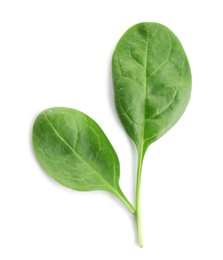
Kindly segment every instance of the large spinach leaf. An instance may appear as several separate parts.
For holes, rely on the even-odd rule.
[[[121,121],[126,131],[129,135],[136,145],[138,152],[138,163],[136,191],[136,215],[139,245],[143,245],[141,230],[140,209],[140,184],[143,159],[148,146],[163,135],[177,122],[184,112],[189,101],[191,90],[191,73],[187,57],[183,48],[177,37],[166,27],[160,24],[147,22],[135,25],[125,32],[118,43],[113,54],[112,67],[116,108]]]
[[[52,108],[44,111],[36,118],[33,128],[33,146],[37,159],[44,170],[57,181],[63,185],[75,190],[83,191],[102,190],[110,192],[120,199],[133,214],[135,210],[121,190],[119,184],[120,169],[119,162],[117,155],[111,144],[102,130],[95,121],[85,114],[76,110],[68,108]]]

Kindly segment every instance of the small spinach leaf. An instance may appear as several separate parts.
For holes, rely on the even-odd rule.
[[[81,191],[104,190],[113,194],[122,201],[131,212],[134,213],[134,209],[121,190],[119,184],[120,169],[119,162],[117,155],[111,144],[102,130],[95,121],[88,116],[81,112],[70,108],[52,108],[44,111],[36,118],[33,128],[33,147],[37,158],[41,166],[50,176],[63,185],[72,189]]]
[[[136,217],[137,223],[139,244],[142,246],[142,241],[139,200],[140,183],[143,158],[149,145],[155,141],[163,135],[177,122],[184,112],[189,101],[191,90],[191,74],[188,60],[181,44],[177,37],[166,27],[160,24],[146,22],[135,25],[125,32],[118,43],[113,54],[112,67],[114,87],[115,103],[119,117],[126,131],[136,145],[138,152],[138,169],[136,189]]]

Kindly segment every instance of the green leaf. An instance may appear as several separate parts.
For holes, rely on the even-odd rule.
[[[97,123],[88,116],[81,112],[70,108],[50,108],[39,114],[35,121],[33,128],[33,147],[37,158],[41,166],[50,176],[63,185],[72,189],[81,191],[104,190],[113,194],[123,202],[130,211],[134,213],[134,209],[121,190],[119,184],[120,170],[119,161],[116,153],[108,139]]]
[[[144,152],[150,144],[166,133],[179,119],[185,110],[189,100],[191,91],[191,74],[189,64],[184,50],[178,38],[166,27],[160,24],[147,22],[138,24],[130,28],[122,37],[117,45],[113,55],[113,75],[116,109],[125,129],[138,148],[143,147]]]
[[[121,121],[126,131],[136,145],[138,152],[138,163],[136,191],[136,215],[139,245],[143,246],[141,230],[140,211],[139,199],[141,174],[143,159],[148,146],[167,132],[180,118],[184,112],[189,101],[191,92],[191,74],[188,60],[184,50],[178,38],[166,27],[160,24],[145,22],[136,25],[127,30],[118,43],[113,54],[112,67],[114,87],[115,105]]]

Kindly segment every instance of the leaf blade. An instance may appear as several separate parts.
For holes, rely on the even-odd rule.
[[[144,143],[145,151],[150,143],[154,142],[169,130],[179,119],[185,110],[190,97],[191,87],[191,73],[187,57],[183,48],[177,37],[166,27],[160,24],[154,23],[140,23],[127,30],[118,43],[113,54],[112,67],[116,108],[121,121],[125,129],[138,148]],[[164,119],[168,116],[168,121]]]
[[[112,193],[126,204],[126,205],[133,213],[134,209],[122,192],[119,186],[120,169],[118,157],[114,149],[104,133],[95,121],[80,111],[68,108],[52,108],[46,110],[39,114],[34,123],[33,130],[33,146],[37,159],[44,170],[54,179],[61,184],[72,189],[81,191],[104,190]]]

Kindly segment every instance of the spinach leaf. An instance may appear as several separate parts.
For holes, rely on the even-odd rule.
[[[136,145],[138,152],[138,162],[136,192],[136,216],[139,244],[143,247],[140,214],[140,185],[143,160],[146,151],[149,145],[166,133],[180,118],[185,110],[190,98],[191,88],[191,74],[189,64],[184,50],[178,38],[166,27],[160,24],[146,22],[135,25],[125,32],[119,41],[114,52],[112,62],[112,67],[114,87],[115,103],[119,117],[126,131]]]
[[[102,130],[95,121],[88,116],[81,112],[70,108],[50,108],[39,114],[34,123],[33,130],[33,147],[37,158],[41,166],[50,176],[63,185],[72,189],[81,191],[104,190],[113,194],[124,203],[127,208],[133,213],[136,212],[134,208],[122,192],[119,185],[120,170],[119,161],[117,155],[111,144]]]

